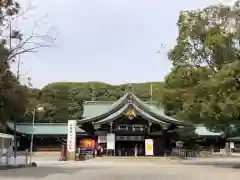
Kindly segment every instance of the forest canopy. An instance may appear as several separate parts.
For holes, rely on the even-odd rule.
[[[224,132],[226,136],[230,134],[238,133],[240,125],[240,35],[240,1],[237,1],[233,6],[221,5],[223,4],[209,6],[203,9],[184,11],[180,13],[177,24],[178,30],[177,44],[168,52],[169,58],[173,65],[172,71],[165,77],[164,88],[162,95],[162,103],[167,114],[182,119],[191,121],[195,123],[203,123],[209,128],[213,130]]]
[[[32,93],[29,97],[29,110],[40,105],[45,106],[45,112],[43,118],[38,120],[40,122],[65,122],[69,119],[80,119],[82,115],[83,111],[83,101],[110,101],[114,102],[123,96],[129,84],[115,85],[111,85],[106,83],[96,82],[88,82],[84,83],[72,82],[58,82],[49,84],[41,89],[32,89]],[[145,101],[151,101],[149,100],[158,101],[160,99],[159,95],[162,90],[163,84],[162,82],[150,82],[146,83],[136,83],[130,84],[136,94],[139,98]],[[26,115],[22,121],[31,121],[31,112],[28,117]],[[151,95],[151,87],[152,89],[152,98]]]

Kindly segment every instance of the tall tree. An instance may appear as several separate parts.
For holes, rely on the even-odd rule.
[[[1,109],[0,113],[0,123],[4,125],[4,122],[13,118],[21,116],[26,110],[28,100],[27,95],[28,97],[29,90],[27,86],[20,84],[20,73],[19,66],[20,62],[18,56],[22,54],[36,52],[40,48],[46,47],[50,47],[56,38],[48,35],[49,34],[40,35],[36,32],[39,26],[40,21],[36,23],[36,25],[30,34],[31,35],[23,35],[20,30],[14,26],[14,22],[20,18],[27,13],[30,9],[25,10],[21,10],[20,5],[17,1],[13,0],[0,0],[0,26],[1,30],[0,35],[0,86]],[[13,63],[17,63],[18,68],[16,74],[13,73],[10,68]]]
[[[173,68],[170,74],[166,77],[162,99],[166,112],[177,117],[199,123],[205,123],[209,128],[227,133],[232,129],[236,130],[240,122],[240,108],[239,110],[240,98],[239,92],[240,88],[240,71],[239,67],[240,57],[240,26],[240,1],[236,1],[235,6],[226,6],[221,4],[207,7],[203,9],[186,11],[180,13],[179,19],[177,24],[179,31],[176,46],[169,51],[169,58],[173,64]]]
[[[179,18],[177,25],[178,25],[179,33],[177,40],[177,44],[169,53],[169,57],[172,62],[174,66],[186,64],[197,68],[200,67],[206,66],[212,69],[213,72],[217,72],[224,64],[235,61],[239,56],[239,25],[240,21],[239,6],[239,1],[237,1],[233,7],[229,6],[219,5],[210,6],[206,8],[197,10],[185,11],[181,12]]]
[[[1,15],[0,20],[0,26],[2,30],[0,36],[1,34],[0,49],[0,89],[1,87],[0,94],[1,100],[0,123],[3,124],[7,120],[11,119],[13,114],[15,115],[23,113],[25,111],[25,107],[27,103],[27,91],[26,87],[22,86],[19,81],[17,76],[14,75],[10,68],[11,59],[8,58],[12,52],[12,39],[19,38],[16,31],[12,31],[11,24],[8,23],[10,18],[18,14],[20,7],[18,3],[11,1],[1,0],[0,5],[1,9],[0,10]],[[5,35],[7,27],[10,29],[6,35]]]

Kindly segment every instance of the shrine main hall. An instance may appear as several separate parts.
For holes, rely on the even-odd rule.
[[[146,139],[152,140],[153,151],[152,155],[157,156],[163,155],[167,150],[171,151],[172,148],[176,146],[177,141],[181,140],[180,130],[187,126],[185,123],[165,115],[162,109],[152,102],[145,102],[141,100],[135,95],[133,91],[127,90],[121,98],[112,104],[104,104],[100,105],[93,102],[86,102],[84,112],[85,116],[88,112],[92,115],[77,121],[77,126],[85,131],[88,135],[90,137],[97,140],[100,145],[105,149],[109,149],[108,144],[108,139],[107,135],[110,134],[114,135],[110,143],[114,151],[114,156],[129,156],[134,155],[134,148],[138,149],[138,155],[146,155],[145,148]],[[94,106],[95,106],[94,116],[92,111]]]

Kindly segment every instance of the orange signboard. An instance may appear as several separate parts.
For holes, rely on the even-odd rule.
[[[89,149],[93,149],[95,146],[95,140],[91,139],[84,139],[80,140],[80,145],[79,143],[80,148]]]

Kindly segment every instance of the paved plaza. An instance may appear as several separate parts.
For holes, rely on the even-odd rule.
[[[34,179],[41,180],[65,180],[69,179],[74,180],[114,180],[112,179],[121,180],[190,180],[204,180],[208,179],[215,180],[238,179],[240,175],[240,169],[234,169],[227,165],[223,166],[214,165],[210,165],[210,160],[208,160],[209,165],[197,164],[195,160],[183,161],[178,161],[162,159],[95,159],[83,162],[60,162],[52,160],[47,161],[38,161],[39,167],[35,168],[29,168],[12,170],[0,171],[0,179],[9,180],[30,180]],[[240,162],[240,160],[236,160],[232,163]],[[221,160],[217,160],[220,164]]]

